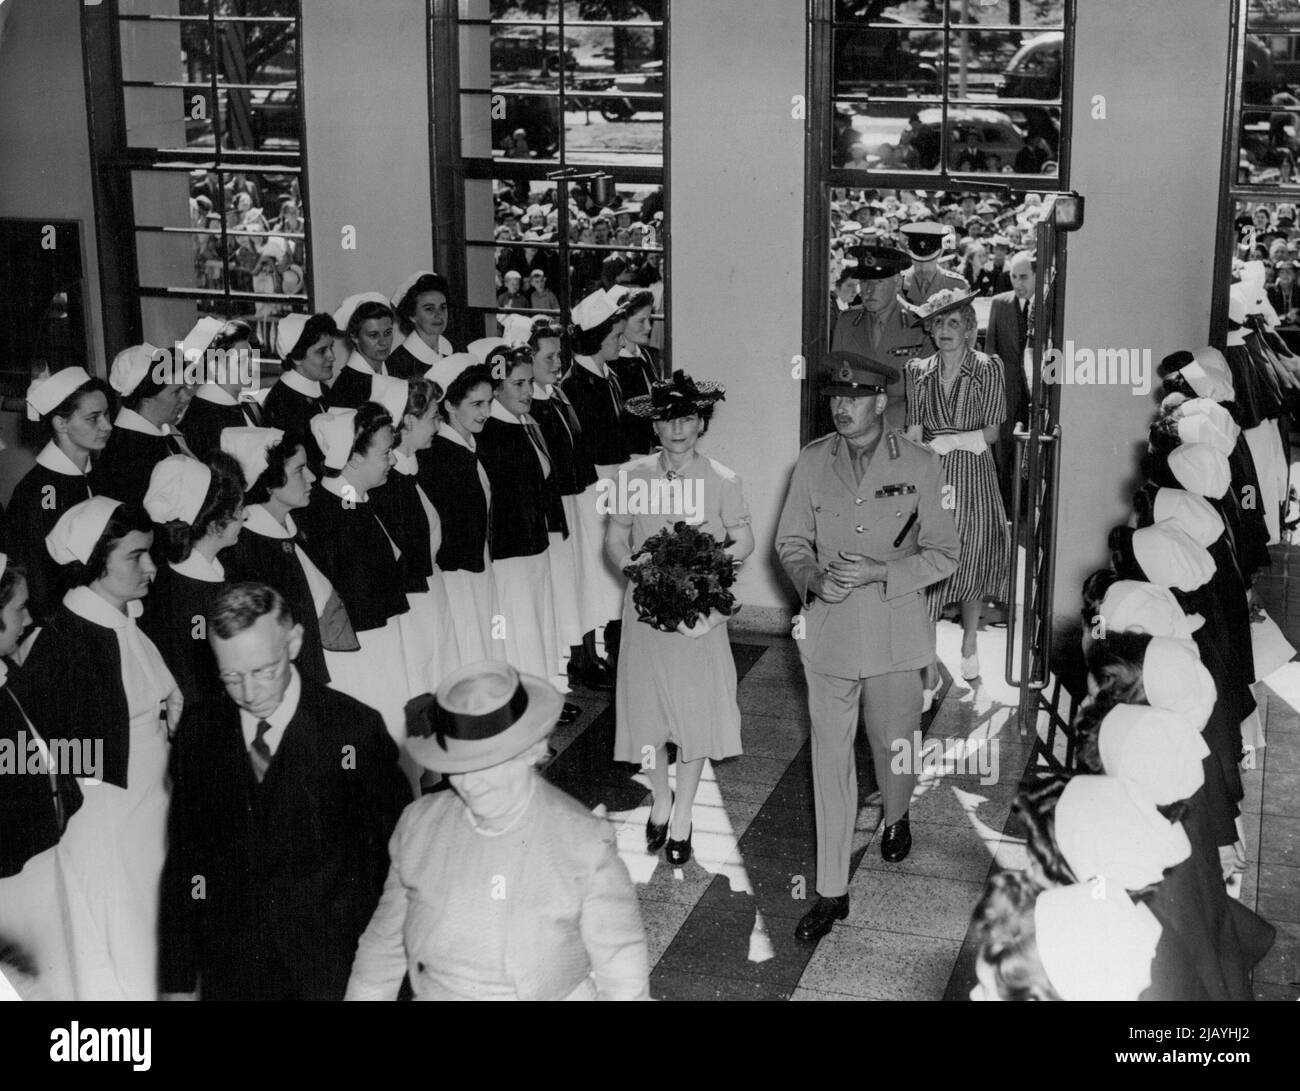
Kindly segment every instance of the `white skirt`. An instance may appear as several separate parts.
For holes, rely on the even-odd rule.
[[[1269,537],[1268,545],[1280,543],[1280,514],[1288,495],[1289,470],[1276,419],[1267,419],[1257,426],[1243,431],[1254,462],[1260,485],[1260,495],[1256,500],[1263,510]]]
[[[442,577],[450,607],[460,664],[464,665],[506,658],[502,640],[493,640],[494,620],[499,612],[492,566],[489,562],[481,573],[464,570],[444,571]]]
[[[560,665],[549,564],[545,551],[534,555],[493,561],[492,567],[503,624],[505,660],[519,671],[557,683]]]
[[[165,858],[169,789],[166,776],[169,745],[155,710],[151,709],[131,719],[126,790],[111,784],[82,781],[83,805],[71,818],[55,851],[66,892],[69,928],[72,939],[73,987],[78,1000],[157,1000],[158,919],[162,871]]]
[[[428,581],[430,589],[421,593],[406,595],[410,610],[398,618],[403,644],[410,698],[432,692],[450,669],[447,664],[456,659],[455,634],[452,627],[451,612],[441,574],[436,572]]]
[[[73,981],[72,940],[67,910],[68,902],[62,872],[58,865],[57,844],[27,860],[19,874],[0,879],[0,936],[12,943],[30,960],[38,985],[38,998],[66,1002],[76,999]]]
[[[584,630],[581,623],[576,547],[578,540],[577,524],[578,520],[576,496],[564,496],[562,500],[566,521],[570,529],[567,539],[559,533],[549,533],[548,561],[550,568],[558,641],[561,657],[566,656],[570,648],[580,643]]]
[[[599,479],[613,479],[617,467],[597,467],[598,481],[574,499],[578,515],[571,524],[576,566],[579,620],[584,633],[600,628],[610,621],[621,617],[625,579],[605,557],[604,538],[608,516],[597,510]]]

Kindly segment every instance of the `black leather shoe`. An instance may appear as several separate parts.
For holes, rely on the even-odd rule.
[[[588,689],[608,690],[613,688],[614,676],[608,665],[602,660],[594,658],[576,667],[571,663],[568,673],[570,680]]]
[[[564,725],[570,724],[576,721],[582,715],[582,710],[580,706],[568,702],[564,702],[561,714],[558,718],[558,723]]]
[[[657,825],[648,815],[646,826],[646,847],[648,853],[657,853],[664,845],[668,835],[669,820]],[[675,801],[675,793],[670,802],[670,818],[672,805]],[[650,812],[653,813],[653,802]]]
[[[668,840],[665,852],[665,860],[674,867],[682,867],[690,860],[692,853],[691,841],[693,833],[693,825],[685,840]]]
[[[912,841],[908,816],[906,815],[897,822],[886,827],[883,833],[881,844],[881,857],[888,862],[899,862],[906,858],[912,845]]]
[[[795,930],[796,938],[808,941],[818,940],[830,932],[835,921],[846,919],[849,908],[849,895],[845,895],[836,897],[820,896],[814,906],[803,916]]]

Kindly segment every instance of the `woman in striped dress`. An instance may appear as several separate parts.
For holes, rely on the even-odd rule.
[[[926,589],[931,617],[937,621],[945,604],[960,602],[963,632],[961,672],[966,681],[979,678],[977,635],[984,600],[1006,601],[1010,550],[1009,533],[990,446],[1006,413],[1003,371],[1000,359],[974,351],[968,344],[977,322],[969,293],[945,288],[915,310],[939,350],[934,356],[909,361],[906,369],[907,437],[927,444],[941,456],[962,550],[957,568],[950,576]]]

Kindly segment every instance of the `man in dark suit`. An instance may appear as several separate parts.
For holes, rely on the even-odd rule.
[[[387,841],[411,794],[380,714],[346,695],[303,679],[293,664],[303,636],[280,593],[262,583],[236,583],[223,590],[213,604],[207,629],[227,696],[186,709],[171,752],[172,797],[160,924],[161,991],[175,998],[301,1000],[341,1000],[359,937],[376,907],[388,867]]]
[[[985,343],[985,353],[1000,357],[1004,369],[1007,415],[1000,427],[994,453],[1001,492],[1008,516],[1012,509],[1012,484],[1018,477],[1013,434],[1016,423],[1026,423],[1028,416],[1028,395],[1023,357],[1027,342],[1028,312],[1032,305],[1035,283],[1034,257],[1027,251],[1021,251],[1012,257],[1009,263],[1012,290],[992,297]]]

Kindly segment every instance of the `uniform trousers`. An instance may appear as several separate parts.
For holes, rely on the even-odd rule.
[[[908,760],[906,773],[891,772],[894,755],[890,745],[901,738],[910,746],[921,716],[922,686],[920,671],[913,669],[853,680],[820,674],[804,663],[810,711],[817,845],[817,894],[833,898],[847,893],[851,850],[858,809],[857,776],[854,744],[861,709],[872,754],[876,780],[882,794],[885,826],[898,821],[907,813],[916,779],[914,762]]]

